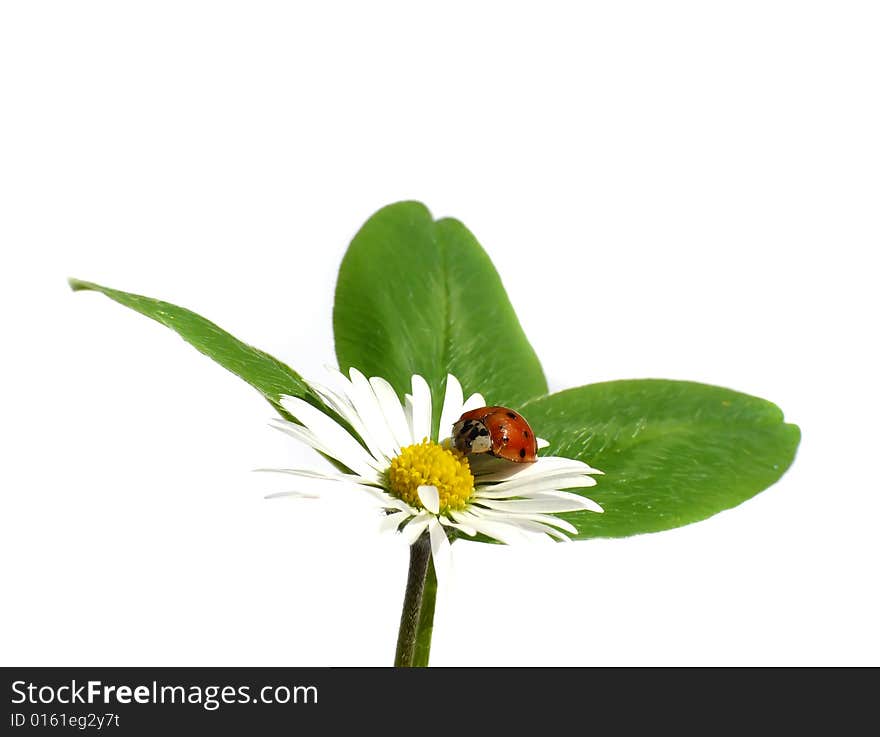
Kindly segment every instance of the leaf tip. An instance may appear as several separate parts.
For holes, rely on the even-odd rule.
[[[783,423],[783,427],[788,434],[794,450],[796,451],[802,438],[801,428],[797,424],[791,423]]]
[[[67,281],[72,291],[81,291],[94,289],[94,285],[92,283],[84,281],[71,277]]]

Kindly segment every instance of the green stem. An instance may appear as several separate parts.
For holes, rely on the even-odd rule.
[[[427,531],[410,547],[410,563],[406,589],[401,616],[395,661],[395,667],[427,667],[429,659],[437,585],[435,572],[431,558],[430,539]]]
[[[417,667],[428,667],[433,629],[433,623],[437,590],[437,582],[433,559],[429,559],[429,563],[424,586],[421,612],[419,620],[412,666]]]

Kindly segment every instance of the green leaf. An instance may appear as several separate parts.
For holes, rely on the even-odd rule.
[[[112,289],[88,282],[70,279],[69,284],[74,291],[87,290],[97,291],[126,306],[169,327],[198,350],[247,382],[260,392],[284,416],[290,418],[289,414],[277,403],[281,395],[289,395],[302,398],[322,409],[327,410],[297,373],[283,363],[266,353],[240,341],[208,320],[189,310],[163,301]]]
[[[435,407],[441,407],[447,372],[459,378],[466,395],[479,390],[490,404],[517,406],[548,391],[541,366],[521,327],[492,262],[471,233],[457,219],[434,220],[425,206],[417,202],[401,202],[385,207],[368,220],[354,238],[341,264],[335,295],[334,322],[337,359],[343,372],[353,365],[367,375],[384,376],[401,396],[410,390],[411,375],[420,373],[431,385]]]
[[[579,491],[603,505],[604,514],[581,512],[562,515],[579,528],[579,538],[618,537],[664,530],[698,521],[742,503],[778,480],[792,462],[801,436],[798,426],[784,423],[782,411],[770,402],[723,388],[690,382],[659,380],[626,380],[589,385],[540,398],[522,407],[536,434],[552,442],[544,453],[581,459],[604,472],[596,486]]]

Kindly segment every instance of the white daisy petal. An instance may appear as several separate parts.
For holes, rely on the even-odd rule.
[[[417,488],[418,496],[424,507],[430,512],[435,515],[439,514],[439,510],[440,500],[438,488],[433,485],[422,485]]]
[[[383,457],[388,460],[394,457],[399,450],[371,384],[362,373],[355,368],[351,368],[350,373],[352,385],[352,392],[351,399],[365,427],[369,429],[375,448],[371,447],[371,451],[378,457]]]
[[[447,537],[445,530],[436,517],[429,521],[428,527],[430,538],[432,556],[437,580],[439,585],[447,581],[451,567],[451,546]]]
[[[411,516],[417,515],[418,511],[414,509],[404,501],[387,493],[380,489],[369,486],[365,486],[361,490],[378,502],[382,508],[407,512]]]
[[[361,491],[375,488],[354,481],[304,476],[300,476],[296,478],[295,485],[296,490],[311,494],[320,494],[326,492],[333,492],[337,490],[346,490],[350,491],[355,490]]]
[[[407,543],[411,545],[416,542],[421,535],[425,530],[433,516],[425,514],[422,514],[415,517],[403,527],[401,531]]]
[[[474,507],[470,512],[451,512],[451,516],[460,523],[470,526],[478,532],[506,544],[514,544],[523,542],[527,540],[526,536],[517,528],[509,523],[491,519],[478,515],[479,509]]]
[[[387,515],[382,518],[379,527],[380,532],[397,532],[402,522],[410,516],[408,512],[398,511]]]
[[[377,446],[359,414],[347,397],[339,394],[331,389],[314,382],[307,382],[314,392],[333,410],[352,427],[355,432],[362,438],[372,454],[376,457],[380,457]]]
[[[328,387],[316,382],[308,381],[308,385],[329,407],[351,424],[362,424],[358,415],[353,406],[345,396]]]
[[[596,502],[583,495],[576,492],[572,492],[559,490],[545,490],[526,493],[520,498],[537,500],[548,499],[558,499],[571,501],[575,503],[581,503],[586,499],[593,505],[599,506]]]
[[[586,475],[574,475],[572,476],[552,476],[545,480],[535,481],[523,487],[531,492],[536,492],[540,490],[556,490],[591,487],[597,484],[596,479]]]
[[[296,439],[317,451],[327,454],[327,450],[318,440],[312,432],[303,426],[278,418],[272,418],[270,421],[270,426]]]
[[[563,491],[554,491],[550,492],[543,492],[528,498],[538,501],[545,499],[555,499],[566,500],[583,505],[582,509],[596,513],[603,514],[605,510],[600,504],[593,499],[576,493]]]
[[[278,473],[316,479],[322,479],[330,481],[336,481],[360,483],[370,484],[369,479],[353,474],[348,474],[336,472],[322,472],[303,469],[275,468],[256,468],[252,472],[261,473]]]
[[[432,405],[430,388],[424,378],[419,375],[412,375],[412,416],[411,425],[414,442],[419,443],[425,438],[431,439]]]
[[[323,368],[328,372],[334,381],[342,387],[346,395],[350,393],[351,383],[347,375],[338,368],[327,364],[325,364]]]
[[[587,510],[597,512],[605,511],[596,502],[585,497],[576,497],[572,499],[545,498],[531,499],[503,500],[492,500],[480,499],[479,504],[487,508],[502,511],[515,513],[519,512],[532,513],[554,513]]]
[[[540,486],[549,488],[549,484],[567,484],[566,489],[577,488],[570,485],[573,484],[588,486],[592,486],[595,479],[580,471],[568,470],[561,468],[555,470],[548,470],[541,474],[514,474],[501,481],[487,483],[485,476],[480,476],[477,486],[494,489],[498,491],[502,489],[525,489]]]
[[[468,399],[463,403],[460,414],[486,406],[485,398],[480,393],[474,393],[468,397]]]
[[[570,542],[570,538],[566,535],[553,527],[524,518],[517,517],[511,524],[514,524],[521,529],[525,531],[558,540]]]
[[[441,412],[438,436],[441,440],[450,436],[454,424],[462,416],[463,394],[461,386],[457,379],[451,374],[447,375],[446,389],[443,407]]]
[[[549,447],[550,445],[549,441],[539,437],[536,437],[537,448],[540,450],[544,448]]]
[[[422,438],[416,439],[413,430],[413,398],[411,394],[406,394],[403,408],[409,434],[411,439],[409,444],[413,444],[421,442]]]
[[[472,527],[468,525],[451,521],[446,517],[442,516],[438,518],[441,524],[459,530],[467,535],[472,537],[476,535],[477,531]]]
[[[559,528],[574,535],[578,535],[578,531],[575,526],[563,519],[551,515],[535,514],[518,514],[517,518],[524,518]]]
[[[566,476],[552,477],[544,479],[530,479],[516,483],[500,483],[493,485],[482,485],[475,487],[476,496],[482,496],[486,498],[505,498],[517,496],[527,496],[550,491],[558,491],[564,489],[593,487],[597,482],[589,476]]]
[[[320,499],[320,494],[311,494],[298,491],[285,491],[283,492],[277,492],[268,494],[263,498],[267,499],[271,499],[289,497],[301,499]]]
[[[579,460],[552,456],[538,458],[536,462],[528,464],[496,464],[488,468],[488,473],[481,473],[478,479],[480,483],[491,482],[501,482],[527,479],[536,477],[545,478],[551,475],[573,475],[580,474],[601,475],[602,472]]]
[[[273,418],[270,422],[270,426],[292,437],[328,457],[335,457],[331,449],[327,447],[307,428],[280,418]],[[376,484],[381,480],[375,467],[369,467],[363,466],[357,475],[366,483]]]
[[[347,394],[343,396],[331,389],[314,382],[308,382],[310,387],[324,400],[326,404],[344,419],[364,442],[374,458],[386,461],[390,459],[382,444],[375,436],[376,423],[371,420],[366,422],[350,398],[355,392],[351,382],[344,380]],[[344,377],[338,381],[343,382]]]
[[[385,419],[399,449],[412,444],[413,440],[403,407],[395,391],[389,382],[380,377],[371,377],[370,382]]]
[[[325,449],[326,454],[331,456],[356,473],[363,475],[369,475],[371,471],[380,469],[378,462],[360,444],[357,440],[331,418],[306,402],[295,397],[283,396],[280,401],[283,407],[301,422],[312,432],[317,440]]]
[[[549,530],[544,528],[558,528],[563,529],[572,534],[577,534],[577,529],[572,525],[564,520],[550,515],[530,514],[519,514],[513,515],[486,509],[480,509],[480,516],[489,519],[499,520],[526,530],[539,532],[550,535],[558,539],[570,540],[556,529]],[[540,525],[540,529],[533,526]]]

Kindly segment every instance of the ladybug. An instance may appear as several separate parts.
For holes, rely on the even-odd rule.
[[[465,412],[453,426],[452,441],[455,448],[466,454],[478,454],[485,453],[517,463],[531,463],[537,461],[537,441],[531,427],[522,415],[507,407],[489,406]]]

